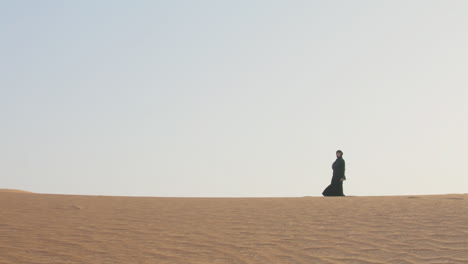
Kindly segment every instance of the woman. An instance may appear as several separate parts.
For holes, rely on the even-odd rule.
[[[346,180],[345,173],[345,162],[342,156],[343,156],[343,151],[339,150],[335,152],[337,158],[333,164],[332,163],[333,175],[332,180],[330,185],[324,190],[322,194],[325,196],[345,196],[343,192],[343,181]]]

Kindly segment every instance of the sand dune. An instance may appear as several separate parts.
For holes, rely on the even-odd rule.
[[[21,193],[32,193],[27,191],[22,190],[12,189],[0,189],[0,192],[6,192]]]
[[[350,197],[258,198],[155,198],[55,195],[0,192],[0,263],[162,263],[361,263],[468,263],[468,195],[455,195],[372,197]]]

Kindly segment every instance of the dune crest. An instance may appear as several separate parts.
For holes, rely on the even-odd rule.
[[[246,264],[267,263],[365,263],[370,264],[393,263],[431,264],[440,263],[468,263],[468,198],[466,194],[459,195],[360,197],[245,198],[169,198],[60,195],[45,194],[37,195],[22,195],[18,193],[0,192],[0,263],[153,263],[238,263]]]
[[[15,193],[33,193],[28,191],[23,190],[13,189],[0,189],[0,192]]]

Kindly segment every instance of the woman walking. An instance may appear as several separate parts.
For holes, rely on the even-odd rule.
[[[323,192],[323,196],[345,196],[343,192],[343,181],[346,180],[345,173],[345,162],[342,156],[343,156],[343,152],[341,150],[337,150],[339,151],[336,151],[336,155],[337,159],[335,161],[332,165],[333,173],[333,175],[331,183]]]

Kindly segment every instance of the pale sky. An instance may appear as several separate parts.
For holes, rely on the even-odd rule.
[[[337,149],[343,150],[346,166],[345,195],[393,195],[468,193],[468,103],[468,1],[327,1],[203,1],[0,1],[0,188],[22,189],[41,193],[189,197],[251,197],[318,196],[330,182],[332,174],[331,166]]]

